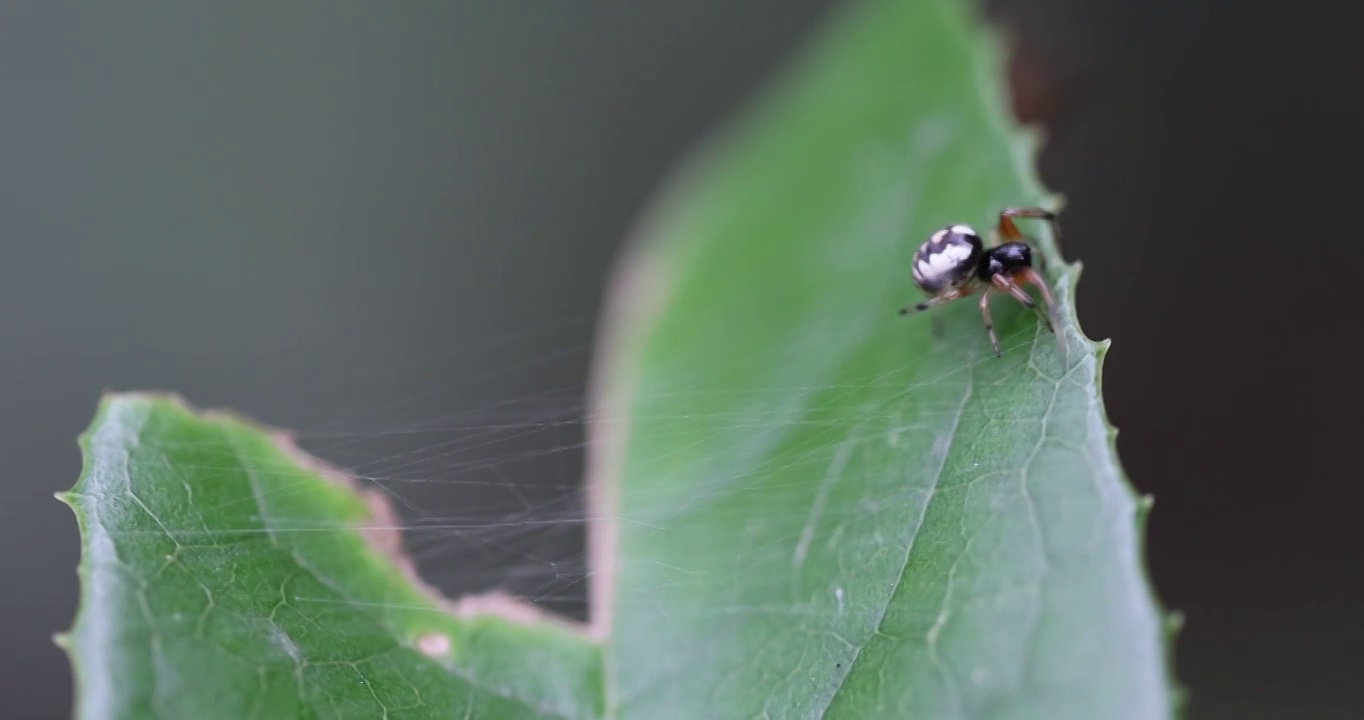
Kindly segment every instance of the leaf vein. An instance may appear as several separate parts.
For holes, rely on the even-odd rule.
[[[930,506],[934,499],[945,468],[952,446],[955,442],[959,424],[973,392],[973,384],[968,373],[962,398],[953,416],[949,435],[951,439],[942,452],[939,465],[927,490],[927,495],[920,510],[913,535],[906,546],[899,571],[892,586],[891,591],[877,618],[874,631],[856,651],[850,660],[842,679],[818,714],[819,718],[824,718],[838,696],[847,685],[847,681],[857,667],[863,652],[875,637],[883,634],[883,625],[889,609],[906,575],[915,548]]]

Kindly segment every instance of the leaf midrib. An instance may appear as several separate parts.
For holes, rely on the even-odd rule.
[[[974,384],[968,371],[965,391],[953,417],[951,425],[950,441],[942,453],[939,465],[927,490],[927,497],[921,507],[912,536],[906,546],[900,567],[893,584],[876,620],[874,630],[856,650],[844,674],[818,713],[818,717],[826,718],[829,709],[847,686],[848,680],[859,666],[863,650],[877,637],[881,635],[886,616],[907,574],[908,566],[915,549],[930,507],[937,498],[937,490],[953,448],[956,444],[959,424],[974,390]]]

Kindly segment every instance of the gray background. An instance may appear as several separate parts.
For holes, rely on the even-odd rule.
[[[580,508],[573,492],[580,470],[580,396],[601,286],[617,245],[669,166],[737,106],[834,3],[809,1],[607,3],[581,0],[553,3],[6,3],[0,10],[0,86],[5,90],[0,138],[0,400],[0,447],[8,462],[0,505],[0,611],[7,671],[0,675],[0,717],[57,718],[70,712],[69,668],[49,636],[68,624],[75,607],[77,538],[70,512],[50,497],[74,482],[80,462],[74,441],[103,389],[172,388],[201,405],[228,405],[301,432],[306,446],[380,480],[399,497],[425,575],[451,592],[503,584],[570,615],[583,613]],[[1354,210],[1361,183],[1360,112],[1328,73],[1359,64],[1342,24],[1299,2],[1292,17],[1232,2],[1155,3],[991,2],[1027,41],[1014,67],[1021,113],[1052,127],[1042,166],[1048,185],[1067,194],[1067,253],[1086,262],[1080,314],[1090,336],[1116,338],[1104,380],[1121,452],[1136,485],[1157,495],[1148,553],[1162,599],[1189,617],[1177,654],[1179,676],[1192,690],[1192,718],[1357,717],[1362,640],[1355,453],[1359,371],[1346,343],[1357,324],[1340,319],[1359,268]],[[476,525],[511,518],[566,519],[535,530],[426,531],[433,519]]]

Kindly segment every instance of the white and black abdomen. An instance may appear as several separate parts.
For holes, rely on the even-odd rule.
[[[970,282],[976,274],[979,261],[983,251],[981,239],[971,227],[959,224],[944,228],[936,232],[915,251],[912,262],[912,276],[916,284],[927,295],[933,296]]]

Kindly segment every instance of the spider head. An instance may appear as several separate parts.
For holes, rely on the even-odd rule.
[[[1011,275],[1016,272],[1032,268],[1032,249],[1025,243],[1016,241],[1002,244],[984,253],[976,269],[979,280],[988,282],[995,275]]]

